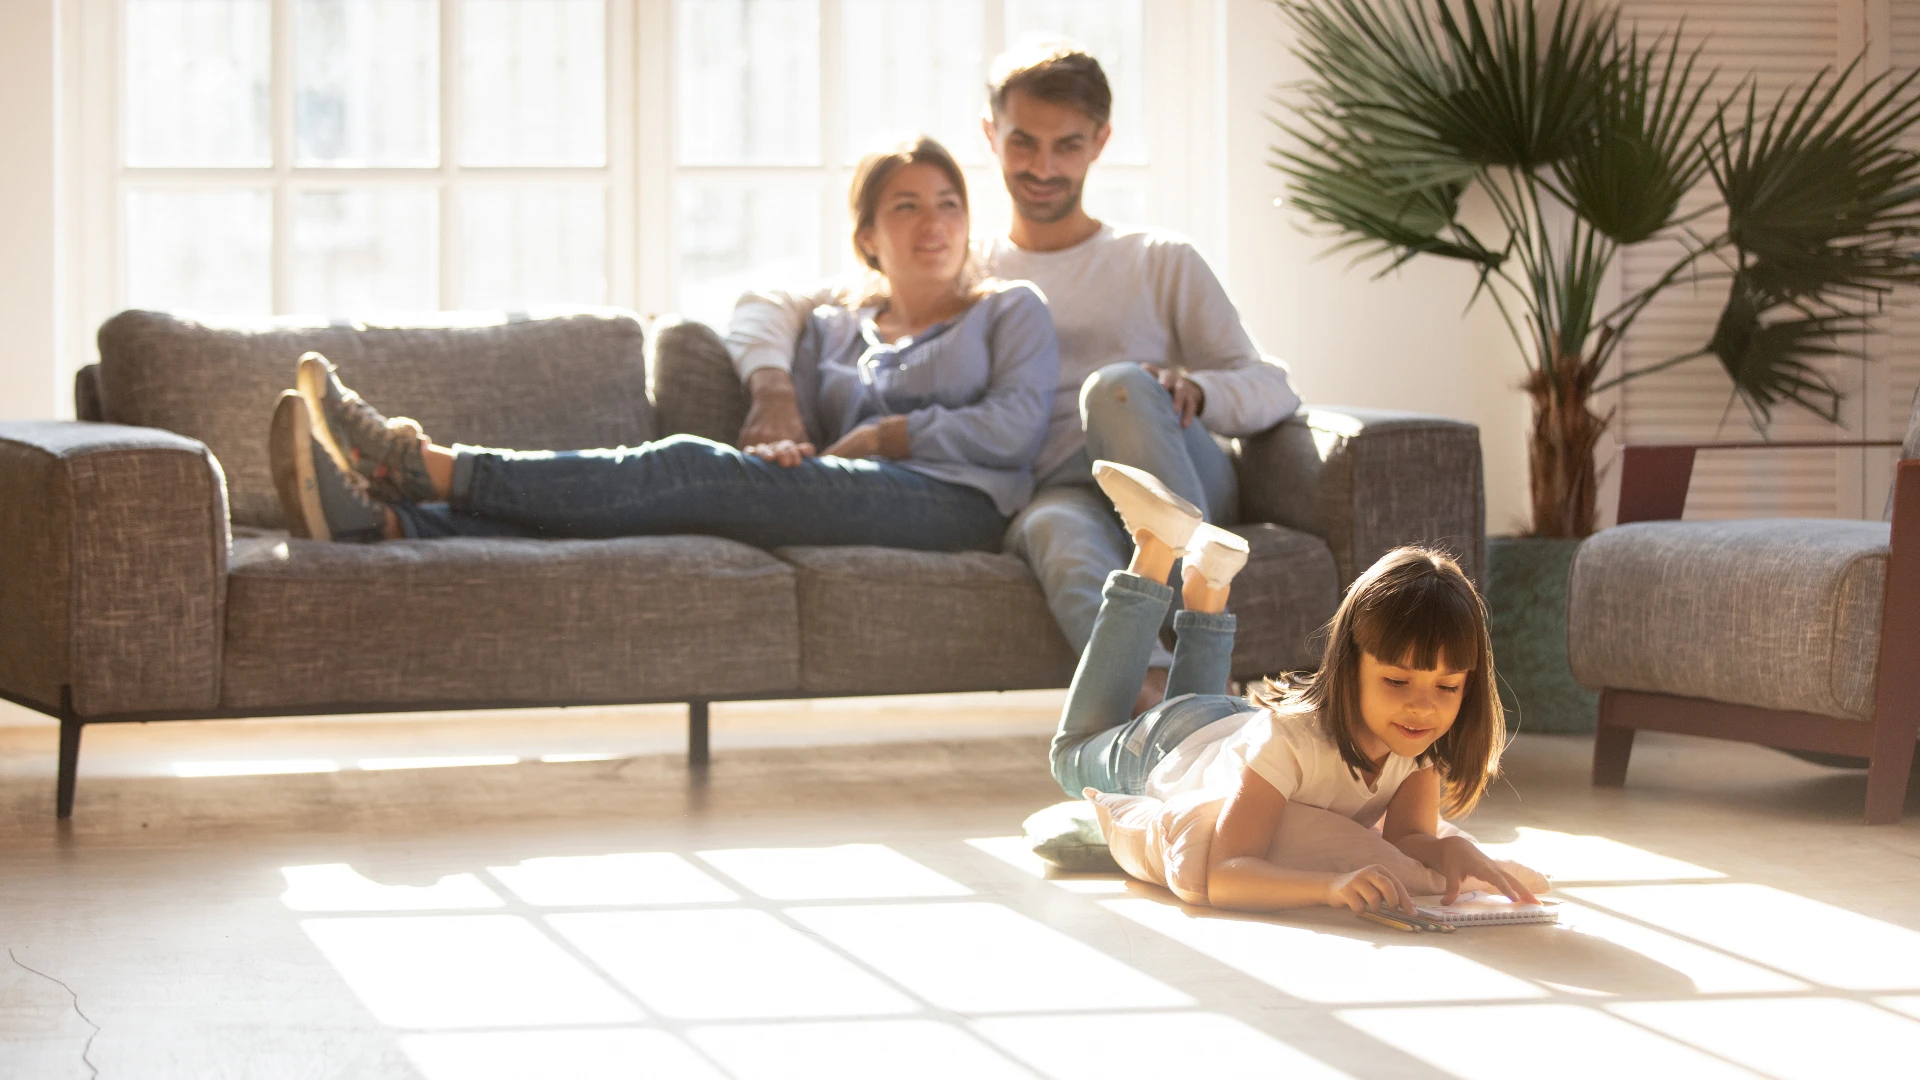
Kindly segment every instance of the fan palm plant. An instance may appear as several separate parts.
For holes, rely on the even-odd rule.
[[[1715,357],[1759,425],[1787,402],[1835,421],[1842,395],[1820,367],[1822,358],[1849,352],[1841,341],[1869,325],[1868,298],[1920,277],[1920,157],[1898,145],[1920,115],[1912,77],[1854,80],[1855,68],[1821,75],[1764,103],[1750,80],[1716,96],[1713,77],[1672,33],[1647,40],[1621,26],[1617,9],[1567,0],[1545,21],[1532,0],[1275,0],[1299,34],[1295,50],[1310,72],[1277,122],[1289,136],[1274,163],[1289,179],[1289,202],[1366,257],[1384,257],[1388,271],[1419,255],[1471,263],[1480,280],[1468,303],[1485,296],[1498,306],[1529,364],[1523,385],[1534,406],[1529,457],[1534,536],[1583,538],[1594,529],[1597,488],[1594,448],[1613,417],[1592,412],[1592,395],[1618,383],[1697,358]],[[1723,282],[1727,300],[1711,334],[1696,350],[1602,378],[1628,330],[1660,292],[1682,282]],[[1678,241],[1680,254],[1653,282],[1603,310],[1604,278],[1622,248],[1657,240]],[[1461,220],[1462,197],[1477,188],[1497,213],[1503,235],[1482,237]],[[1688,193],[1709,180],[1714,197],[1707,205],[1686,206]]]

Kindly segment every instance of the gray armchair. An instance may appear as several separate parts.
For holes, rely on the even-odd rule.
[[[1636,730],[1657,730],[1758,743],[1783,749],[1863,759],[1868,763],[1865,821],[1890,824],[1901,817],[1920,724],[1920,460],[1900,460],[1884,522],[1795,519],[1680,522],[1696,451],[1753,452],[1810,445],[1895,446],[1888,443],[1749,443],[1628,447],[1624,455],[1619,526],[1597,534],[1580,547],[1570,574],[1568,612],[1569,655],[1576,678],[1601,693],[1592,780],[1603,787],[1624,784]],[[1902,458],[1920,456],[1920,402],[1918,397]]]

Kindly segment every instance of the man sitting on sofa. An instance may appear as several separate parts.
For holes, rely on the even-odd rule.
[[[1092,219],[1080,202],[1086,175],[1110,137],[1111,89],[1097,61],[1079,48],[1053,46],[1011,51],[994,62],[988,115],[982,121],[1016,212],[1007,235],[977,241],[977,256],[991,275],[1037,283],[1048,299],[1059,338],[1060,374],[1032,501],[1009,525],[1005,545],[1031,566],[1071,647],[1085,649],[1108,572],[1125,566],[1131,542],[1091,478],[1091,461],[1101,458],[1145,469],[1201,510],[1210,523],[1235,522],[1237,485],[1231,461],[1214,438],[1254,435],[1290,416],[1300,405],[1282,362],[1262,355],[1216,277],[1189,241],[1166,230],[1117,226]],[[809,292],[763,291],[741,298],[728,329],[727,346],[752,397],[741,445],[805,438],[789,372],[799,329],[810,311],[833,294],[831,284]],[[1155,705],[1163,694],[1171,655],[1158,645],[1135,711]]]

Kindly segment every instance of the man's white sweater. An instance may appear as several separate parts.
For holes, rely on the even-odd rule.
[[[1003,236],[982,245],[979,254],[988,273],[1001,279],[1033,281],[1047,298],[1059,340],[1060,382],[1053,398],[1048,435],[1035,466],[1035,476],[1044,477],[1079,450],[1085,441],[1078,406],[1081,384],[1100,367],[1120,361],[1151,363],[1182,369],[1206,394],[1201,420],[1211,432],[1230,437],[1255,434],[1291,415],[1301,404],[1282,361],[1262,355],[1220,283],[1188,239],[1167,230],[1103,225],[1093,236],[1069,248],[1044,253],[1022,249]],[[833,283],[805,293],[751,292],[738,301],[726,340],[742,380],[761,367],[790,368],[795,343],[809,311],[834,297]]]

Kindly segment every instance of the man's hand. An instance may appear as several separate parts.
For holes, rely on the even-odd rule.
[[[1172,368],[1154,364],[1142,364],[1170,394],[1182,427],[1188,427],[1194,419],[1203,413],[1205,405],[1205,392],[1198,384]]]
[[[806,444],[808,434],[798,408],[795,390],[789,372],[776,368],[761,368],[750,375],[746,385],[752,400],[738,442],[743,448],[783,443]]]
[[[866,458],[880,455],[881,449],[877,427],[870,424],[860,426],[853,429],[822,451],[822,455],[846,458]]]
[[[810,442],[787,440],[780,440],[773,442],[746,445],[743,452],[760,459],[770,461],[788,468],[796,466],[806,459],[816,456],[815,448]]]
[[[1458,898],[1463,878],[1474,877],[1492,885],[1511,900],[1518,903],[1538,903],[1536,896],[1513,876],[1504,871],[1472,842],[1461,836],[1451,836],[1440,839],[1438,865],[1433,867],[1445,876],[1447,887],[1441,903],[1450,905]]]

